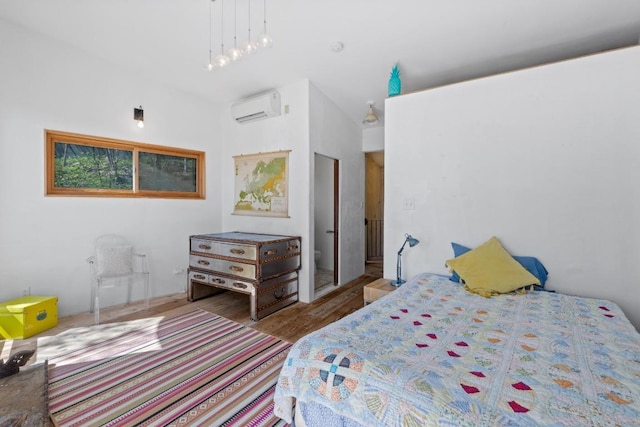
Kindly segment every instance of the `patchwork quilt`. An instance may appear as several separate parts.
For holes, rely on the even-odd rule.
[[[291,423],[295,402],[329,408],[320,419],[305,419],[306,425],[332,425],[330,415],[366,426],[478,425],[505,426],[563,425],[568,426],[640,426],[640,336],[616,304],[609,301],[576,297],[547,292],[502,295],[486,298],[468,292],[446,277],[425,273],[417,276],[389,295],[340,320],[301,339],[292,347],[281,371],[274,399],[276,415]]]

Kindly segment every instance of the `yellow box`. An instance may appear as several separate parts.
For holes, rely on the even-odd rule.
[[[57,307],[58,298],[54,296],[26,296],[1,303],[0,304],[0,335],[5,339],[24,339],[56,326],[58,322]]]

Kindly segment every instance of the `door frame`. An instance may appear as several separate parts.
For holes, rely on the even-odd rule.
[[[333,262],[334,266],[334,273],[333,282],[334,286],[338,286],[339,272],[339,228],[340,220],[339,197],[339,176],[340,178],[339,169],[339,159],[333,159],[334,175],[333,201],[334,243],[334,258]]]

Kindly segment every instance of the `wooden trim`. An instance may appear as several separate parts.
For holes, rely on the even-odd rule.
[[[334,186],[333,190],[334,194],[333,208],[334,208],[333,216],[334,230],[333,238],[334,242],[334,252],[333,250],[334,257],[333,261],[334,267],[334,274],[333,281],[334,286],[337,286],[339,282],[339,240],[340,208],[339,204],[340,200],[339,185],[339,180],[340,176],[339,171],[339,160],[334,159],[334,178],[333,180]]]
[[[45,196],[109,197],[152,198],[205,199],[205,152],[199,151],[130,141],[45,129]],[[65,142],[80,145],[131,151],[133,158],[133,188],[129,190],[118,189],[66,188],[54,187],[55,177],[55,142]],[[139,152],[196,159],[196,192],[144,190],[139,190]]]

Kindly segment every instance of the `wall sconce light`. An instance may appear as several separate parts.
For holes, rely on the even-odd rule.
[[[139,108],[134,108],[134,120],[138,121],[138,127],[143,129],[144,125],[144,114],[142,106],[139,106]]]
[[[415,246],[420,242],[409,234],[405,234],[405,240],[403,244],[397,254],[397,280],[391,282],[391,285],[397,287],[407,282],[400,277],[402,276],[401,267],[402,266],[401,262],[402,252],[408,242],[411,248]]]

